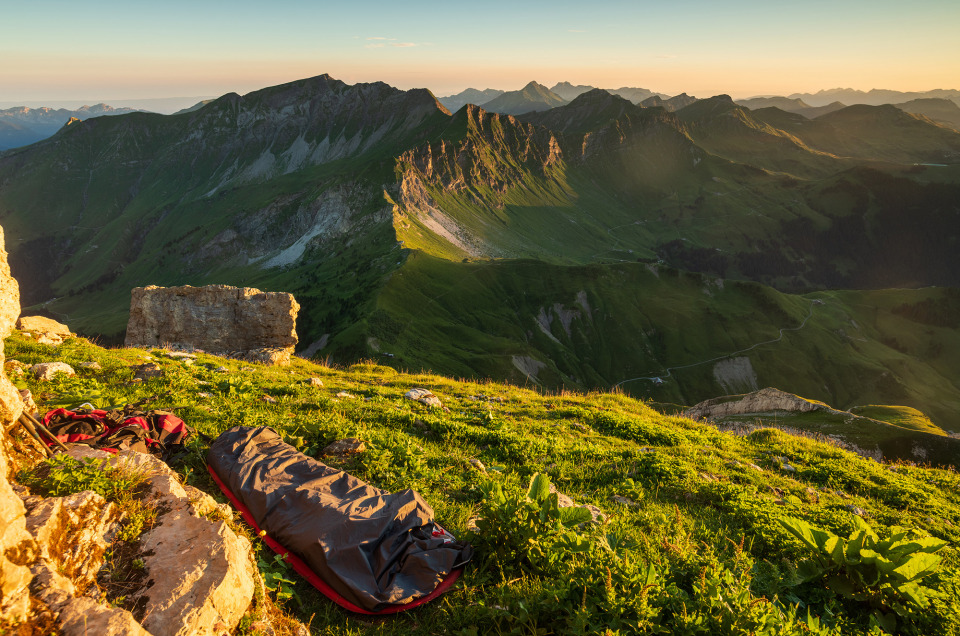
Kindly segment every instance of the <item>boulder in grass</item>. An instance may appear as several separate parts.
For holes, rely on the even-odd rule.
[[[37,379],[47,381],[53,380],[58,373],[62,373],[70,377],[77,375],[73,368],[68,364],[61,362],[48,362],[46,363],[40,363],[32,366],[30,370]]]
[[[130,314],[125,341],[127,347],[163,347],[191,351],[199,349],[213,353],[268,365],[290,365],[290,355],[298,341],[295,326],[299,305],[291,294],[279,292],[265,292],[252,288],[242,288],[219,285],[197,287],[185,286],[165,288],[151,286],[134,288],[131,293]]]
[[[67,326],[52,319],[41,316],[21,316],[17,322],[17,329],[32,333],[41,344],[60,345],[65,339],[74,335]]]
[[[434,408],[442,408],[442,402],[430,391],[424,388],[413,388],[404,395],[405,398],[417,401],[427,406]]]

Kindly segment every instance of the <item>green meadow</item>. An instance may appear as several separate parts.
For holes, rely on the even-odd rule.
[[[276,634],[294,633],[288,616],[308,623],[315,634],[880,634],[960,634],[960,556],[960,479],[954,470],[872,461],[821,441],[764,428],[742,437],[662,412],[620,391],[541,390],[498,382],[401,371],[369,361],[338,368],[298,359],[288,368],[268,368],[202,354],[190,365],[159,350],[105,349],[79,337],[52,348],[16,334],[6,341],[6,358],[28,364],[61,359],[78,370],[78,376],[40,383],[27,374],[12,377],[23,388],[30,388],[42,410],[88,402],[105,408],[133,402],[174,412],[199,434],[188,443],[189,455],[175,467],[183,480],[219,497],[203,466],[208,439],[235,425],[272,426],[299,450],[388,490],[415,488],[434,509],[440,524],[475,544],[477,555],[453,590],[423,608],[382,620],[350,615],[326,600],[293,573],[239,523],[232,526],[252,539],[270,592],[245,616],[240,633],[265,635],[263,618],[271,619]],[[319,456],[326,444],[347,437],[363,439],[367,450],[349,460]],[[588,521],[585,512],[562,512],[549,492],[549,483],[577,504],[597,507],[600,521]],[[434,410],[402,397],[412,387],[429,388],[447,408]],[[163,377],[134,382],[135,366],[150,361],[162,367]],[[120,541],[137,542],[137,528],[122,533]],[[80,367],[88,361],[99,362],[100,371]]]

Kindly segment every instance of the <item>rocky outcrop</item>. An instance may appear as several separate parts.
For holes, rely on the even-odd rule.
[[[24,316],[19,318],[16,325],[18,330],[27,332],[34,336],[37,341],[42,344],[57,345],[61,344],[64,340],[74,335],[67,326],[55,320],[41,316]]]
[[[146,607],[142,625],[156,636],[202,636],[219,634],[225,631],[232,632],[251,603],[254,591],[254,572],[250,555],[251,547],[249,541],[237,535],[222,521],[216,523],[180,511],[168,515],[161,523],[142,537],[141,543],[151,548],[143,557],[148,586],[136,594],[137,602]]]
[[[59,625],[59,632],[63,636],[90,636],[94,634],[101,636],[152,636],[135,619],[130,612],[98,603],[91,598],[77,595],[76,588],[68,578],[60,574],[46,561],[41,561],[33,567],[34,578],[30,588],[34,595],[56,614]]]
[[[296,319],[299,305],[291,294],[279,292],[262,292],[256,289],[214,285],[199,287],[187,286],[166,288],[150,286],[132,290],[130,315],[125,342],[130,347],[169,347],[177,349],[197,349],[268,364],[287,364],[297,342]]]
[[[728,416],[759,413],[767,413],[781,411],[803,413],[814,411],[821,411],[833,414],[847,414],[836,410],[821,402],[810,400],[773,388],[765,388],[758,391],[738,396],[728,396],[711,399],[699,403],[683,412],[682,416],[696,420],[713,420]]]
[[[230,516],[229,507],[221,507],[209,496],[195,488],[181,484],[176,475],[166,464],[149,454],[125,450],[116,457],[95,449],[79,447],[70,450],[73,457],[100,459],[145,475],[146,502],[159,511],[157,523],[139,539],[145,586],[129,595],[138,609],[135,616],[141,620],[143,627],[155,636],[213,635],[234,630],[253,599],[256,573],[251,558],[251,545],[247,539],[234,533],[224,521],[213,521],[202,516],[219,510],[221,516]]]
[[[25,507],[10,485],[8,478],[11,469],[7,457],[6,427],[19,417],[23,409],[23,402],[19,393],[3,372],[0,372],[0,448],[0,616],[15,621],[26,618],[29,607],[29,585],[32,575],[28,566],[35,558],[36,546],[31,536],[26,530]],[[20,312],[19,289],[16,281],[11,276],[3,241],[3,233],[0,227],[0,367],[3,363],[2,340],[10,334]]]
[[[183,484],[167,465],[150,455],[127,451],[115,456],[87,447],[76,447],[69,453],[76,458],[94,458],[121,465],[145,475],[145,504],[157,510],[157,521],[137,544],[144,575],[140,590],[130,594],[142,616],[96,601],[99,574],[120,527],[121,512],[92,490],[50,499],[30,495],[26,488],[10,483],[7,426],[19,418],[25,400],[0,371],[0,622],[15,626],[42,614],[56,632],[68,636],[231,634],[252,602],[256,577],[249,540],[234,533],[224,521],[204,518],[207,513],[229,518],[230,513],[201,491]],[[194,329],[220,328],[225,348],[237,349],[238,336],[266,346],[290,347],[296,342],[294,322],[298,306],[290,294],[261,294],[258,290],[219,288],[219,293],[234,300],[229,306],[232,318],[218,324],[202,323]],[[11,332],[20,310],[17,283],[10,275],[0,229],[0,342]],[[43,321],[22,320],[22,330],[67,338],[69,329]],[[58,362],[30,369],[37,375],[73,370]],[[204,308],[193,306],[195,318]],[[5,367],[0,347],[0,370]]]
[[[97,573],[103,564],[105,554],[117,531],[120,514],[115,505],[106,501],[102,496],[91,491],[85,491],[63,497],[33,498],[27,502],[33,504],[27,517],[27,530],[32,534],[38,545],[40,558],[52,565],[56,572],[68,578],[76,590],[82,595],[96,582]]]

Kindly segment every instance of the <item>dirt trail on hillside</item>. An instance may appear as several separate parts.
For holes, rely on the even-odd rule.
[[[823,302],[811,299],[807,315],[798,327],[780,328],[778,337],[768,340],[756,343],[746,348],[709,359],[687,364],[668,367],[665,368],[666,374],[657,375],[641,376],[623,380],[611,386],[611,388],[616,388],[626,383],[640,380],[657,381],[661,381],[672,376],[672,371],[689,368],[722,360],[741,355],[759,347],[764,345],[776,343],[782,340],[785,332],[798,331],[804,328],[812,315],[814,306]]]

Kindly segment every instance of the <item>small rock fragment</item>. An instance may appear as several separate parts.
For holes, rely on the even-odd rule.
[[[337,399],[338,398],[347,399],[351,399],[355,398],[355,396],[345,391],[341,391],[336,394]]]
[[[866,514],[863,509],[855,505],[851,504],[846,504],[844,508],[855,515],[862,517]]]
[[[226,503],[222,503],[216,505],[216,513],[223,519],[227,521],[233,521],[234,517],[234,512],[230,505]]]
[[[239,352],[230,356],[244,361],[258,363],[270,366],[289,366],[291,362],[292,347],[265,347]]]
[[[424,388],[414,388],[405,393],[404,397],[416,401],[433,408],[439,408],[443,406],[441,401],[431,392]]]
[[[57,373],[63,373],[70,377],[76,376],[75,371],[68,364],[61,362],[50,362],[33,365],[30,369],[37,379],[48,381],[54,379]]]
[[[227,372],[228,370],[228,368],[224,366],[220,366],[215,369],[213,369],[217,372]]]
[[[28,368],[27,366],[20,362],[16,360],[8,360],[4,365],[4,370],[8,376],[22,376],[24,372],[24,368]]]
[[[316,377],[312,377],[310,378],[309,379],[309,385],[311,386],[320,387],[324,386],[322,381],[320,378]]]
[[[475,469],[482,473],[486,474],[486,468],[483,463],[479,460],[475,458],[470,458],[469,462]]]
[[[550,492],[557,494],[558,500],[558,504],[559,508],[577,507],[583,508],[589,511],[594,521],[599,522],[606,518],[605,517],[604,513],[596,506],[588,504],[579,506],[568,496],[556,490],[555,484],[550,483]]]
[[[80,366],[85,369],[92,370],[102,370],[102,366],[98,362],[94,361],[88,361],[87,362],[83,362]]]
[[[360,453],[365,450],[365,443],[359,439],[353,438],[345,438],[334,442],[325,447],[321,453],[322,455],[344,457]]]
[[[263,394],[260,399],[260,401],[270,404],[275,404],[277,403],[277,399],[269,395],[265,394]]]
[[[135,368],[135,373],[134,377],[138,379],[145,380],[161,377],[164,375],[163,369],[157,363],[146,363]]]
[[[19,391],[24,406],[24,410],[30,414],[34,414],[38,413],[38,408],[29,389],[24,389]]]
[[[619,495],[614,494],[611,498],[614,502],[628,507],[637,508],[640,504],[636,502],[629,498]]]
[[[580,507],[582,507],[586,509],[590,512],[594,522],[600,523],[607,517],[597,506],[589,504]]]

